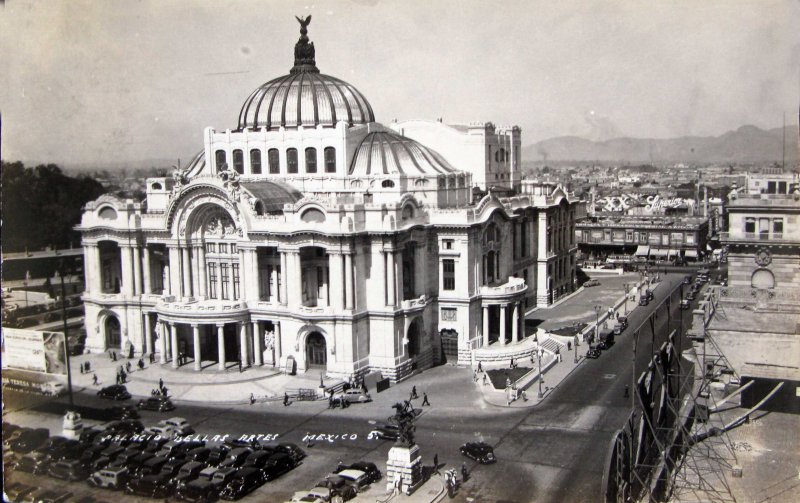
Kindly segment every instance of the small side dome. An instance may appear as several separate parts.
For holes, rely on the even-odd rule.
[[[349,171],[350,175],[359,176],[380,174],[429,175],[454,174],[458,172],[441,155],[413,140],[392,132],[382,131],[369,133],[362,141],[356,151]]]

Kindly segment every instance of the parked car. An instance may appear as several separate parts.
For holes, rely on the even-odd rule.
[[[680,301],[680,309],[685,310],[685,309],[689,309],[691,306],[691,302],[688,298]]]
[[[127,483],[125,491],[127,494],[152,498],[166,498],[172,493],[172,488],[169,482],[174,475],[171,471],[162,471],[156,474],[147,475],[137,479],[133,479]]]
[[[600,357],[601,353],[601,350],[596,347],[591,347],[587,350],[586,357],[587,358],[592,359],[596,359]]]
[[[228,484],[238,470],[238,468],[234,467],[222,467],[224,468],[219,468],[214,472],[212,477],[210,481],[217,489],[219,491]]]
[[[239,469],[234,475],[230,482],[220,491],[219,497],[226,500],[236,500],[248,494],[264,483],[264,474],[256,468],[250,467]]]
[[[166,397],[151,397],[144,400],[140,400],[136,406],[141,409],[154,411],[161,412],[170,411],[175,409],[174,405],[170,399]]]
[[[585,287],[591,287],[598,286],[601,284],[599,280],[595,279],[590,279],[583,283],[584,288]]]
[[[123,436],[136,434],[144,431],[144,425],[140,420],[132,419],[125,420],[119,420],[110,422],[105,425],[104,430],[107,434],[116,435],[121,435]]]
[[[173,427],[161,424],[153,426],[151,426],[145,429],[145,433],[159,437],[164,438],[170,439],[175,437],[179,434]]]
[[[692,276],[690,275],[688,275],[683,278],[682,284],[687,285],[691,284],[692,280]]]
[[[348,469],[360,470],[368,475],[370,483],[375,482],[381,479],[382,477],[381,471],[380,471],[375,463],[360,461],[348,465],[344,465],[338,469],[335,473],[339,473],[341,470]]]
[[[196,479],[205,465],[203,463],[195,461],[190,461],[181,466],[177,474],[171,479],[170,483],[174,489],[181,487]]]
[[[691,300],[695,300],[696,296],[695,292],[693,291],[689,291],[686,296],[686,300],[693,301]]]
[[[35,486],[32,486],[20,483],[17,482],[4,487],[3,490],[5,494],[9,501],[13,502],[17,502],[22,500],[26,496],[30,494],[39,490],[39,488]]]
[[[126,465],[128,469],[131,474],[138,473],[143,465],[149,460],[155,457],[154,453],[144,451],[129,459]]]
[[[253,450],[249,448],[242,447],[231,450],[227,457],[219,465],[220,468],[235,467],[237,468],[243,465],[247,457]]]
[[[130,471],[125,467],[115,467],[97,471],[91,474],[88,480],[90,486],[116,490],[124,488],[130,479]]]
[[[114,400],[123,400],[130,399],[131,396],[127,389],[124,385],[117,384],[105,387],[98,391],[97,394],[99,397]]]
[[[303,449],[293,443],[281,443],[274,447],[274,451],[281,452],[288,454],[296,464],[299,464],[307,455]]]
[[[654,300],[654,294],[652,290],[648,289],[645,291],[645,295],[648,300],[649,301]]]
[[[78,460],[66,460],[62,461],[59,461],[51,465],[48,470],[48,474],[52,477],[73,482],[84,480],[88,477],[89,473],[85,466]]]
[[[195,430],[190,424],[187,420],[181,417],[173,417],[159,422],[159,425],[167,426],[172,428],[180,435],[191,435],[195,433]]]
[[[242,466],[245,467],[253,467],[259,469],[263,469],[266,465],[269,458],[273,455],[273,451],[263,450],[256,450],[249,454],[245,460]]]
[[[105,415],[110,419],[115,420],[140,419],[140,416],[136,408],[130,405],[126,405],[124,406],[115,406],[109,407],[104,410]]]
[[[206,462],[210,455],[211,451],[208,447],[196,447],[186,452],[186,461],[196,461],[204,463]]]
[[[206,503],[214,501],[218,498],[219,491],[218,487],[209,480],[205,479],[196,479],[183,486],[179,487],[176,491],[175,495],[179,500],[195,503]]]
[[[36,503],[63,503],[69,501],[72,497],[74,493],[48,489],[44,489],[36,493],[31,493],[30,499]]]
[[[209,466],[216,466],[220,464],[226,457],[230,451],[232,449],[226,445],[222,444],[212,448],[206,461]]]
[[[465,456],[482,464],[488,464],[495,463],[497,460],[494,454],[492,446],[484,442],[468,442],[461,446],[460,451]]]
[[[371,395],[357,388],[352,388],[354,389],[349,389],[335,395],[333,400],[344,401],[351,403],[364,403],[372,401]]]
[[[649,299],[644,295],[642,295],[639,300],[639,305],[642,306],[647,306],[649,303]]]
[[[15,471],[36,474],[41,474],[46,473],[49,463],[49,457],[45,452],[37,451],[33,451],[19,458],[15,465]]]
[[[346,469],[341,471],[336,474],[352,483],[356,488],[359,493],[361,491],[372,483],[368,474],[360,470],[352,469]]]
[[[49,436],[49,430],[45,428],[38,428],[34,429],[26,429],[14,440],[11,443],[10,449],[17,453],[26,454],[42,446],[47,440]]]
[[[298,465],[288,454],[282,453],[274,453],[267,461],[262,471],[266,481],[274,480]]]

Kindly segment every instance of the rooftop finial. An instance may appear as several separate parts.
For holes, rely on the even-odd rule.
[[[294,52],[295,54],[295,61],[294,66],[291,71],[292,74],[306,72],[318,73],[320,71],[316,68],[315,61],[315,50],[313,42],[310,42],[307,36],[308,31],[307,28],[311,21],[311,15],[303,18],[295,16],[300,25],[300,32],[301,36],[295,46]]]

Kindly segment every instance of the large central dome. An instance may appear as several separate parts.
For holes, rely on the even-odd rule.
[[[339,79],[320,73],[315,64],[315,50],[312,42],[308,40],[306,28],[310,22],[310,16],[304,20],[298,19],[301,23],[301,36],[295,47],[295,64],[289,74],[272,80],[258,87],[246,100],[240,112],[238,124],[240,130],[265,128],[271,130],[280,128],[315,127],[319,125],[332,128],[340,121],[345,121],[348,125],[365,124],[375,121],[372,109],[365,97],[353,86]]]

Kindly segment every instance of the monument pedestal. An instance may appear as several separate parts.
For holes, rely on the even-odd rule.
[[[62,436],[68,439],[72,439],[76,440],[80,439],[83,428],[82,420],[80,414],[76,412],[68,411],[64,417],[62,429]]]
[[[422,463],[418,445],[414,444],[410,446],[402,445],[395,445],[390,450],[388,456],[386,472],[387,478],[387,486],[390,491],[397,487],[399,491],[411,494],[415,489],[421,485],[423,481],[422,472]]]

